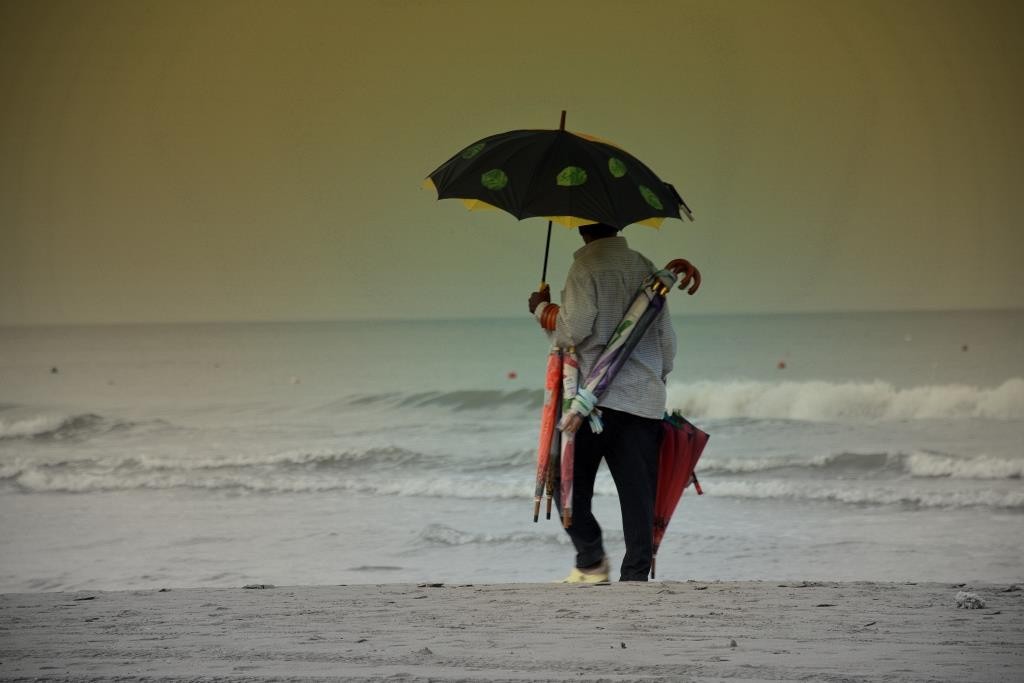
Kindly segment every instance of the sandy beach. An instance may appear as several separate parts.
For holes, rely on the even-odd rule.
[[[656,582],[587,587],[532,584],[476,585],[411,584],[18,594],[0,595],[0,671],[3,679],[169,679],[240,680],[565,681],[720,680],[1009,681],[1024,678],[1024,593],[1017,586],[989,585],[775,582]],[[972,592],[985,602],[985,608],[958,609],[955,597],[962,591]]]

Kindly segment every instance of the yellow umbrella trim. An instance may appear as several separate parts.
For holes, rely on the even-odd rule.
[[[585,218],[573,216],[545,216],[543,217],[568,228],[576,228],[583,225],[592,224],[598,222],[591,218]],[[653,217],[641,221],[637,221],[637,224],[643,225],[657,229],[660,229],[664,217]]]
[[[568,131],[573,135],[594,142],[600,143],[625,151],[621,146],[609,140],[596,136],[590,134],[577,131]]]
[[[573,216],[542,216],[568,228],[576,228],[580,226],[595,223],[595,219]],[[473,211],[482,210],[496,210],[498,207],[478,199],[470,199],[462,198],[460,200],[466,209]],[[636,223],[660,230],[664,217],[652,217]],[[436,190],[436,187],[431,178],[427,177],[422,184],[424,188]]]

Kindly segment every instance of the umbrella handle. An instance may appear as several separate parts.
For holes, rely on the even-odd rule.
[[[664,268],[674,273],[677,277],[682,276],[680,283],[678,288],[684,291],[689,284],[688,294],[692,295],[699,289],[702,280],[700,271],[686,259],[673,259]]]
[[[704,495],[702,488],[695,474],[691,474],[691,479],[696,491],[698,495]]]

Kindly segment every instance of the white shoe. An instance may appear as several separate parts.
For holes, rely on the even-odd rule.
[[[578,568],[574,567],[570,573],[561,583],[568,584],[585,584],[596,585],[609,584],[610,567],[607,558],[603,558],[601,564],[595,569],[582,570]]]

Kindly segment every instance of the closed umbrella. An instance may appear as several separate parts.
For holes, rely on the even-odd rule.
[[[686,488],[692,483],[699,495],[703,493],[694,473],[698,461],[709,439],[709,435],[692,424],[676,412],[662,420],[663,438],[659,454],[659,465],[653,529],[653,555],[651,565],[651,579],[655,578],[655,561],[658,550],[674,512]]]

